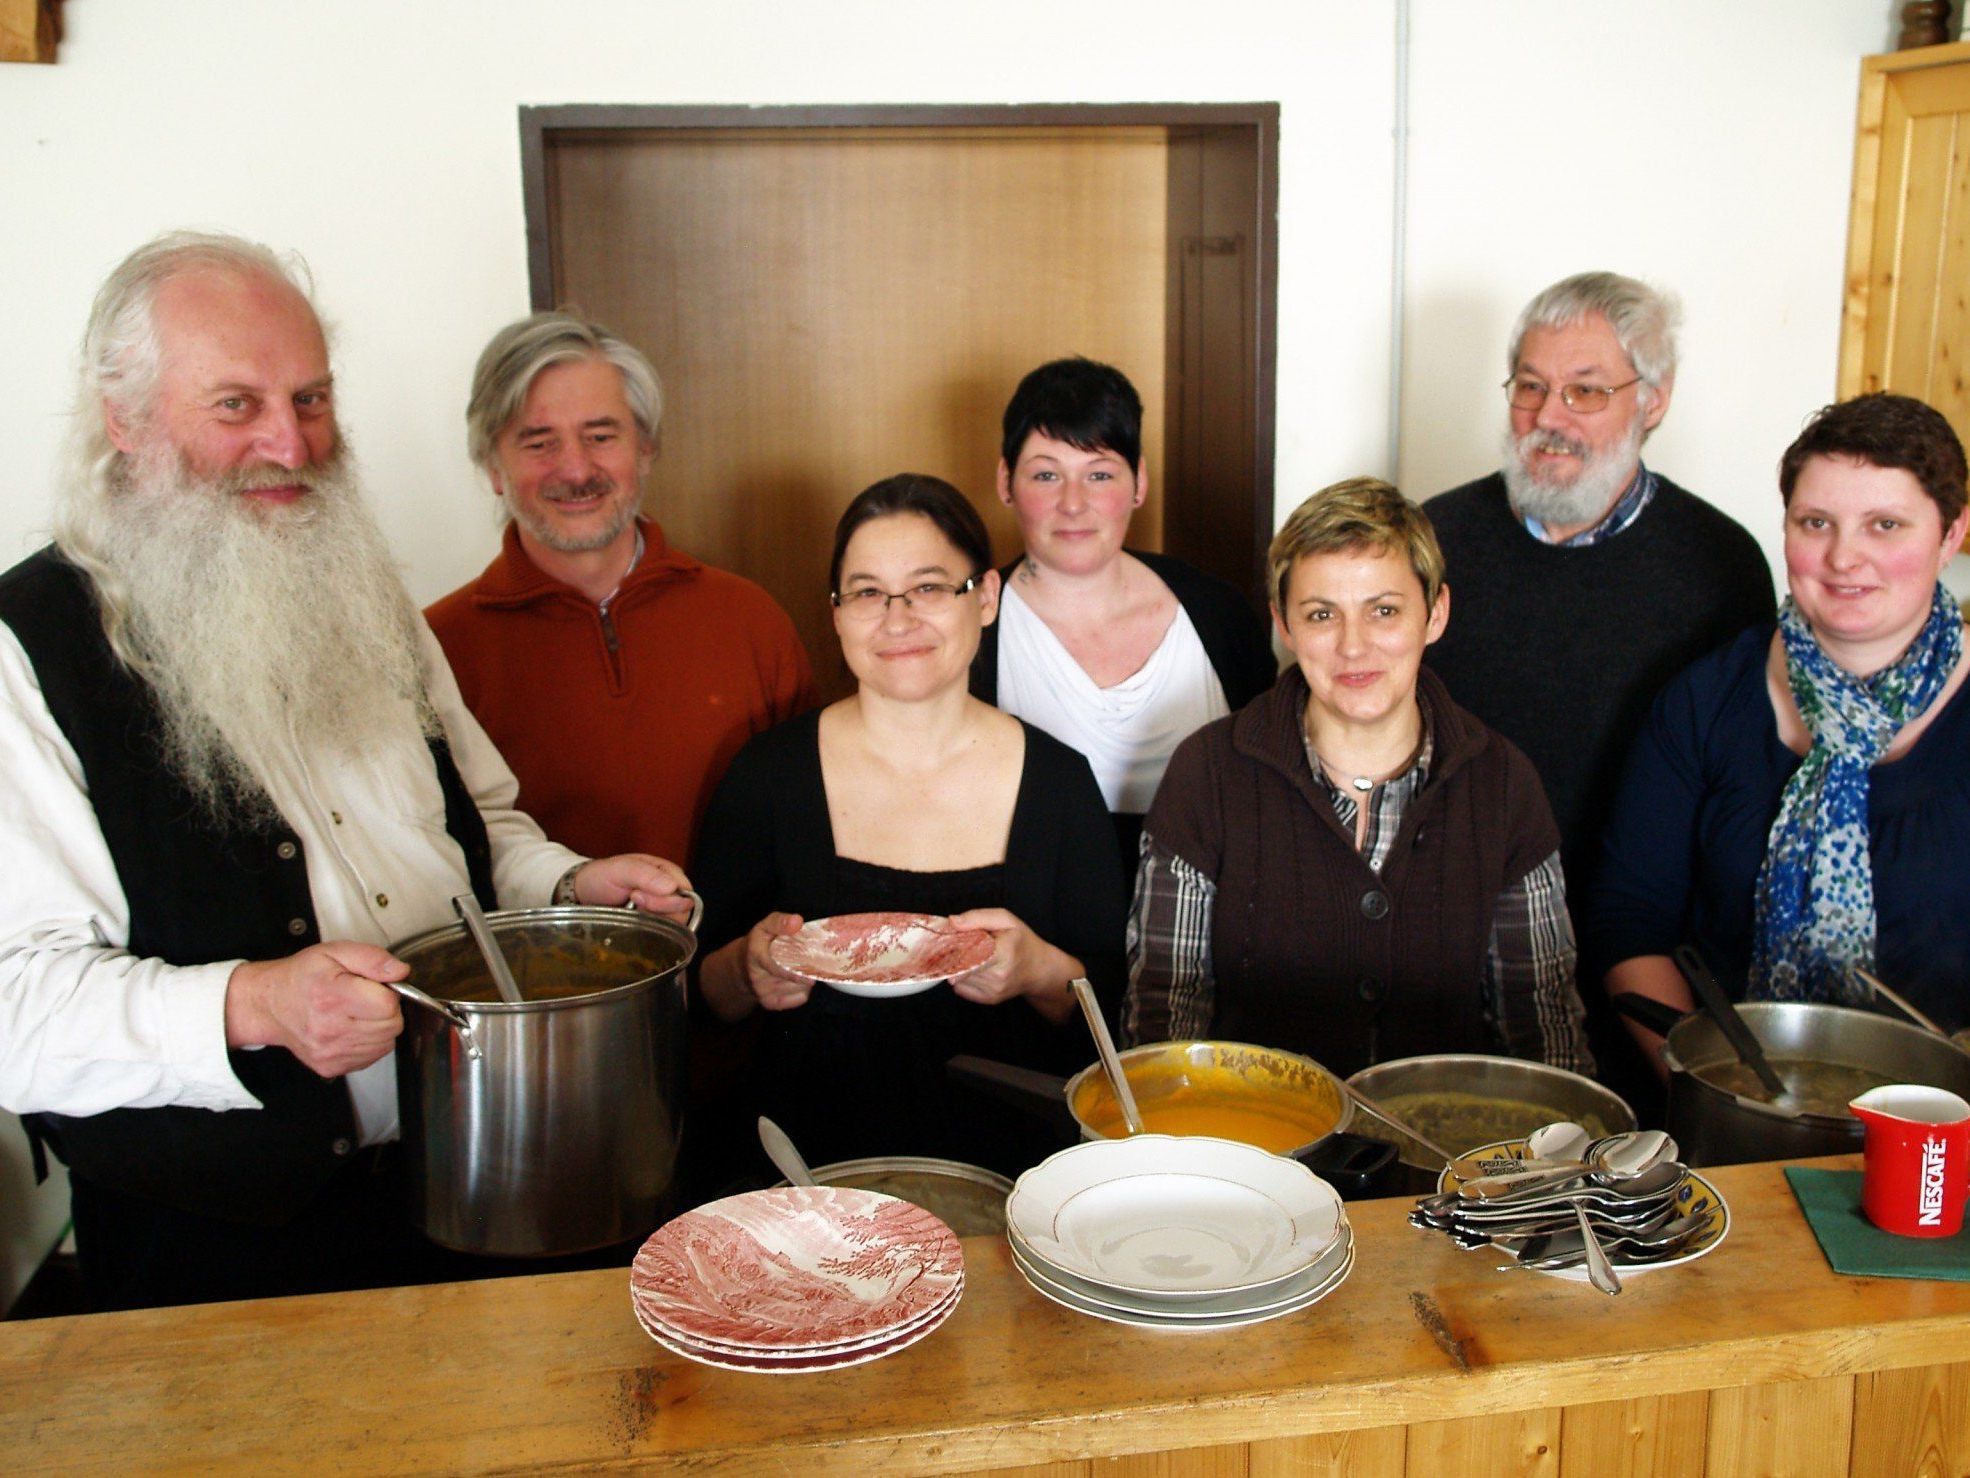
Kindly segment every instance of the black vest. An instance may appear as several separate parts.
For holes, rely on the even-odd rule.
[[[91,801],[129,907],[129,953],[184,966],[232,958],[273,959],[319,941],[302,843],[285,825],[223,829],[210,820],[162,756],[153,693],[109,649],[90,581],[60,554],[47,548],[0,576],[0,618],[14,631],[34,668],[50,713],[78,757]],[[229,1051],[232,1070],[264,1108],[224,1112],[182,1107],[119,1109],[83,1117],[43,1114],[28,1117],[29,1134],[46,1139],[77,1176],[116,1190],[217,1219],[274,1225],[290,1220],[341,1164],[356,1140],[347,1084],[317,1076],[283,1048]],[[445,800],[447,830],[465,851],[472,888],[484,907],[494,907],[487,830],[442,738],[430,744]]]

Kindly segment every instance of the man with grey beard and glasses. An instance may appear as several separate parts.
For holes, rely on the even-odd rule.
[[[549,841],[514,805],[516,782],[466,707],[364,504],[336,414],[326,340],[296,264],[236,237],[176,233],[146,244],[116,268],[98,295],[84,338],[81,389],[51,545],[0,577],[0,916],[0,1102],[68,1164],[80,1272],[92,1308],[149,1306],[418,1281],[440,1265],[403,1220],[392,1043],[403,1023],[390,983],[409,972],[384,946],[452,919],[451,898],[472,891],[486,908],[574,901],[682,912],[682,873],[658,857],[631,853],[591,861]]]
[[[1512,334],[1504,389],[1510,415],[1501,471],[1428,500],[1455,603],[1455,619],[1426,657],[1457,701],[1521,748],[1542,776],[1560,831],[1568,896],[1587,897],[1604,825],[1631,738],[1663,684],[1689,662],[1753,624],[1774,619],[1771,571],[1755,540],[1734,520],[1642,463],[1641,446],[1669,410],[1675,371],[1678,307],[1669,295],[1611,272],[1588,272],[1555,283],[1526,305]],[[1594,1055],[1622,1087],[1637,1068],[1627,1036],[1610,1022],[1594,961],[1581,961]],[[1655,1093],[1655,1077],[1642,1069],[1634,1090]]]

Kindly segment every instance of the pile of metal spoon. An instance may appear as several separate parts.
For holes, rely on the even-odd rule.
[[[1452,1163],[1454,1188],[1421,1199],[1409,1219],[1414,1226],[1444,1232],[1464,1248],[1501,1251],[1512,1259],[1502,1267],[1550,1271],[1584,1267],[1593,1286],[1610,1295],[1622,1291],[1617,1269],[1674,1260],[1711,1229],[1716,1214],[1682,1215],[1679,1197],[1690,1173],[1678,1159],[1676,1142],[1660,1131],[1633,1131],[1596,1140],[1577,1124],[1557,1123],[1536,1131],[1528,1140],[1526,1160],[1459,1160]]]

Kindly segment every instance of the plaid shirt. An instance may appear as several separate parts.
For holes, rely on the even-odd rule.
[[[1559,853],[1554,853],[1499,895],[1488,939],[1483,1010],[1494,1039],[1509,1053],[1587,1075],[1594,1071],[1584,1032],[1584,1012],[1575,984],[1576,946],[1567,910]],[[1145,829],[1127,940],[1131,977],[1122,1026],[1128,1042],[1208,1037],[1214,1012],[1215,990],[1210,944],[1216,884],[1156,841]],[[1335,786],[1308,750],[1309,767],[1330,801],[1344,830],[1353,837],[1361,804],[1369,807],[1362,857],[1378,876],[1401,826],[1404,810],[1426,784],[1434,744],[1428,734],[1413,766],[1360,798]]]
[[[1639,518],[1657,491],[1657,478],[1643,465],[1639,464],[1634,478],[1606,515],[1594,525],[1560,541],[1551,541],[1542,522],[1530,516],[1522,516],[1521,521],[1528,532],[1541,541],[1555,543],[1555,547],[1583,547],[1604,542],[1625,531]]]

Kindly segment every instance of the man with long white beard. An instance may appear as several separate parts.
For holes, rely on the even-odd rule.
[[[1510,414],[1502,471],[1433,498],[1425,505],[1443,550],[1456,610],[1444,636],[1426,655],[1457,701],[1524,750],[1543,779],[1561,835],[1568,896],[1585,897],[1626,751],[1657,690],[1682,667],[1750,625],[1774,619],[1770,569],[1755,540],[1736,521],[1642,464],[1641,445],[1667,414],[1674,380],[1677,307],[1670,297],[1628,276],[1590,271],[1541,291],[1523,310],[1512,335],[1505,388]],[[1583,959],[1581,974],[1596,1057],[1606,1066],[1629,1051],[1626,1035],[1608,1022],[1596,968]]]
[[[471,890],[487,908],[565,900],[681,911],[679,871],[643,853],[588,860],[548,841],[514,805],[515,781],[465,706],[363,503],[337,423],[325,335],[292,265],[237,238],[178,233],[139,248],[104,283],[86,331],[75,437],[59,500],[54,543],[0,578],[0,951],[0,1100],[68,1164],[80,1271],[93,1308],[114,1308],[326,1290],[416,1280],[428,1251],[405,1224],[392,1144],[398,1132],[392,1045],[402,1021],[391,982],[409,973],[383,946],[451,919],[450,898]]]

